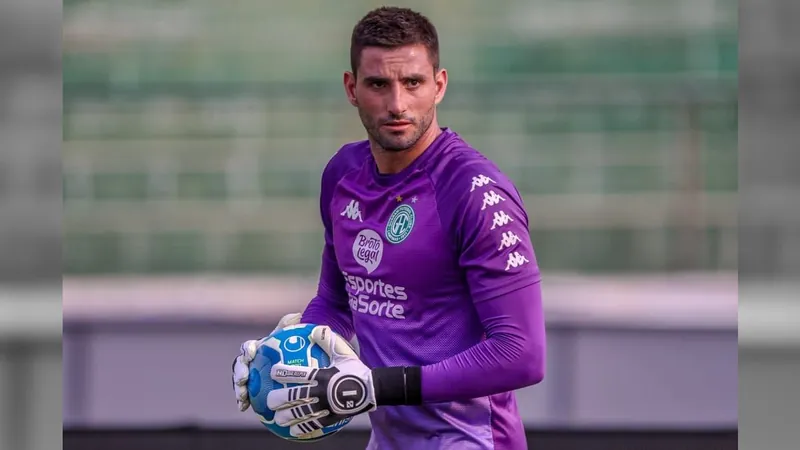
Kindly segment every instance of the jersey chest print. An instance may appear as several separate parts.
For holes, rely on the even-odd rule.
[[[441,254],[446,247],[441,235],[434,196],[427,178],[420,177],[410,180],[397,190],[374,187],[370,190],[355,180],[343,180],[335,194],[331,206],[337,259],[346,283],[351,308],[355,314],[361,314],[383,319],[406,320],[409,313],[420,300],[413,293],[426,291],[433,268],[431,264],[438,262],[441,268],[441,257],[430,257],[434,253]]]

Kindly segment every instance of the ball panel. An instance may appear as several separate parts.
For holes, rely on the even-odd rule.
[[[261,389],[262,383],[260,372],[259,369],[251,368],[249,372],[247,386],[248,394],[251,398],[257,396]]]

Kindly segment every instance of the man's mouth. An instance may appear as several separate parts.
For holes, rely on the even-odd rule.
[[[386,122],[383,126],[390,129],[397,130],[403,129],[411,125],[413,123],[409,121],[392,121],[390,122]]]

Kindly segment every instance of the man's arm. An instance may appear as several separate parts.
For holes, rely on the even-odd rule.
[[[350,342],[355,334],[352,319],[352,312],[349,306],[348,299],[345,289],[344,280],[339,272],[332,245],[326,243],[323,253],[320,279],[316,296],[310,301],[303,313],[301,323],[307,323],[319,325],[326,325]]]
[[[545,325],[541,294],[541,276],[528,231],[528,217],[521,198],[513,184],[489,161],[476,161],[467,164],[454,163],[455,173],[441,178],[445,190],[437,192],[437,201],[444,226],[451,230],[460,265],[464,272],[475,309],[484,327],[485,339],[465,351],[437,363],[421,367],[399,367],[377,368],[372,371],[377,406],[446,402],[487,396],[518,389],[539,383],[544,378],[546,353]]]
[[[455,233],[455,242],[459,255],[459,263],[464,271],[476,311],[485,329],[485,340],[459,354],[438,363],[421,368],[421,402],[444,402],[486,396],[517,389],[539,383],[544,377],[546,354],[545,326],[540,285],[541,276],[529,234],[528,219],[522,199],[510,180],[489,162],[478,162],[459,170],[451,184],[453,192],[444,193],[453,209],[444,212],[443,217]]]
[[[320,203],[319,207],[321,218],[324,228],[324,248],[322,254],[320,276],[316,295],[307,306],[300,322],[329,326],[332,330],[350,341],[355,334],[352,317],[352,312],[349,305],[345,282],[338,265],[333,242],[333,231],[330,207],[332,197],[338,178],[330,162],[323,172],[321,182]]]
[[[421,377],[421,401],[426,402],[443,402],[476,398],[514,390],[539,383],[544,378],[545,358],[545,333],[541,297],[540,283],[537,283],[477,304],[476,309],[486,331],[486,340],[461,353],[438,363],[423,367]]]
[[[332,160],[323,171],[321,183],[320,206],[321,217],[324,227],[324,244],[317,294],[310,302],[303,313],[288,314],[283,317],[270,335],[299,322],[326,326],[348,340],[352,340],[354,329],[344,279],[340,274],[333,243],[332,224],[329,207],[336,180],[341,179],[341,174],[335,173],[336,167]],[[255,356],[259,345],[267,338],[244,341],[240,347],[240,353],[234,360],[232,367],[233,385],[239,409],[243,411],[250,407],[247,386],[249,375],[249,365]]]
[[[454,231],[454,243],[459,253],[459,263],[464,271],[476,312],[484,326],[486,338],[464,352],[432,365],[368,368],[348,345],[326,326],[316,327],[310,337],[331,356],[332,366],[325,369],[274,364],[271,374],[274,380],[283,383],[299,383],[304,385],[271,391],[267,400],[269,408],[275,411],[275,422],[290,427],[293,435],[303,434],[302,423],[306,430],[322,428],[345,418],[372,411],[381,406],[445,402],[491,395],[521,388],[541,382],[545,369],[545,337],[540,288],[540,273],[529,237],[527,217],[521,199],[512,184],[489,163],[480,161],[471,167],[459,166],[460,176],[443,181],[449,192],[436,201],[441,205],[452,205],[442,223]]]

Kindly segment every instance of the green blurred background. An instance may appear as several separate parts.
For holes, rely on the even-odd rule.
[[[329,158],[344,142],[365,138],[356,111],[347,103],[341,85],[342,72],[348,69],[349,34],[356,21],[379,1],[173,1],[65,0],[63,54],[64,274],[150,274],[222,272],[311,275],[317,273],[323,236],[317,208],[320,172]],[[500,165],[515,181],[529,207],[533,241],[543,270],[569,272],[735,271],[737,263],[737,2],[730,0],[602,0],[492,1],[399,1],[428,15],[440,30],[443,66],[450,70],[450,87],[440,110],[440,123],[454,129]]]

